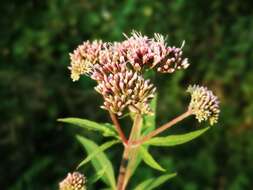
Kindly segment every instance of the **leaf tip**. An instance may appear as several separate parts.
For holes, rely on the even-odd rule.
[[[55,121],[62,122],[66,121],[65,120],[64,118],[59,118]]]
[[[80,142],[83,137],[80,135],[76,135],[75,138]]]

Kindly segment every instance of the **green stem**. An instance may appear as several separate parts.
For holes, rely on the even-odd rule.
[[[128,145],[124,147],[124,150],[122,159],[119,173],[117,186],[117,190],[125,190],[125,189],[132,174],[133,168],[135,164],[136,160],[137,152],[138,154],[138,149]],[[142,124],[142,118],[140,114],[136,114],[133,125],[128,142],[134,141],[140,137]]]

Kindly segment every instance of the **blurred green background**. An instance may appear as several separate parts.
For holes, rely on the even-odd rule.
[[[251,0],[232,0],[228,1],[216,0],[174,0],[170,1],[132,0],[123,1],[111,0],[52,0],[8,1],[1,1],[0,34],[0,91],[1,102],[0,107],[0,190],[48,190],[57,189],[57,184],[69,171],[73,171],[84,155],[82,147],[76,142],[75,136],[80,130],[56,122],[56,118],[69,117],[80,117],[103,122],[109,122],[108,113],[98,108],[102,101],[100,97],[93,89],[95,83],[84,77],[78,82],[74,83],[70,80],[68,68],[69,62],[68,53],[84,40],[100,39],[113,41],[123,39],[122,33],[128,33],[133,29],[140,31],[147,35],[151,35],[156,32],[168,35],[168,44],[180,46],[183,40],[187,41],[184,50],[191,63],[189,69],[172,74],[156,76],[156,81],[159,91],[158,114],[157,123],[161,124],[183,112],[189,99],[185,91],[188,85],[196,83],[208,86],[218,95],[221,101],[221,114],[219,124],[200,138],[190,143],[170,149],[154,149],[152,152],[161,165],[172,172],[176,171],[180,174],[159,189],[188,190],[248,190],[253,188],[253,65],[253,4]],[[160,175],[142,164],[132,181],[133,185],[151,176]],[[172,132],[189,131],[201,125],[191,117],[177,126]],[[122,148],[117,145],[114,150],[109,151],[109,156],[115,159],[115,154]],[[99,142],[104,140],[92,133],[82,132]],[[87,167],[83,170],[87,176],[92,176],[94,171]],[[98,184],[92,189],[99,189],[102,184]],[[119,160],[115,164],[118,168]]]

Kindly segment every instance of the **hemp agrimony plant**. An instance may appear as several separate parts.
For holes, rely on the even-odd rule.
[[[80,45],[70,55],[71,62],[70,67],[72,81],[78,81],[81,76],[86,76],[97,82],[95,89],[102,97],[104,101],[101,108],[107,111],[113,124],[104,123],[99,123],[85,119],[71,118],[59,119],[59,121],[73,124],[86,129],[95,131],[102,134],[108,141],[99,146],[92,140],[82,136],[77,136],[78,141],[82,144],[86,151],[88,156],[77,166],[79,168],[90,162],[94,166],[96,173],[87,183],[91,184],[101,179],[109,189],[118,190],[125,190],[130,180],[141,161],[142,161],[152,168],[166,173],[159,177],[145,180],[135,187],[134,190],[149,190],[154,189],[176,175],[175,173],[169,174],[166,171],[153,157],[149,152],[149,148],[154,147],[169,147],[185,143],[203,134],[208,128],[199,129],[195,131],[184,134],[165,136],[159,136],[163,132],[184,119],[192,115],[200,122],[205,121],[209,121],[210,125],[217,123],[219,112],[219,103],[217,97],[209,90],[205,87],[197,85],[190,85],[187,90],[191,97],[189,105],[184,113],[159,127],[156,127],[155,119],[156,115],[156,89],[150,80],[144,77],[145,72],[152,70],[159,73],[164,73],[171,74],[179,70],[186,69],[189,65],[188,59],[183,57],[182,49],[184,45],[184,42],[181,47],[172,47],[167,45],[165,37],[159,34],[154,34],[153,39],[136,32],[132,32],[131,36],[125,36],[125,40],[121,42],[117,42],[87,41]],[[59,185],[60,190],[84,190],[86,189],[86,178],[78,172],[70,173]],[[120,142],[124,148],[121,164],[118,173],[117,181],[115,178],[113,165],[106,155],[105,150]],[[122,128],[120,120],[123,116],[128,116],[132,123],[130,135],[126,135],[125,130]]]

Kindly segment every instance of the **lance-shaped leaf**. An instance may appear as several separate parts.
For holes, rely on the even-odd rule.
[[[111,140],[113,141],[109,141],[105,143],[93,150],[93,152],[87,156],[88,157],[84,159],[78,166],[78,168],[89,162],[91,160],[99,153],[104,151],[114,145],[120,142],[119,140]]]
[[[63,118],[56,121],[58,121],[75,125],[76,126],[78,126],[87,130],[97,131],[101,133],[102,135],[107,137],[112,136],[118,138],[118,136],[113,126],[114,125],[108,124],[109,123],[103,124],[99,123],[85,119],[75,118]]]
[[[179,145],[185,143],[194,139],[198,137],[209,129],[209,127],[202,129],[191,132],[185,134],[175,135],[171,135],[164,137],[156,137],[151,139],[144,143],[145,144],[155,146],[166,146],[164,147]]]
[[[90,184],[94,184],[95,183],[104,176],[106,169],[106,167],[105,167],[100,170],[101,171],[96,172],[96,174],[90,178],[89,177],[88,183]]]
[[[151,178],[147,180],[146,180],[141,183],[135,188],[133,189],[136,190],[152,190],[166,182],[168,180],[176,176],[178,174],[174,173],[171,173],[173,174],[166,174],[161,176],[157,178]]]
[[[147,150],[147,148],[146,148],[142,146],[140,148],[140,155],[145,163],[151,167],[157,170],[165,172],[163,171],[167,171],[159,165],[160,164],[156,162],[152,156]]]
[[[114,190],[116,189],[116,184],[113,167],[112,168],[112,164],[105,154],[102,152],[98,153],[97,153],[91,161],[96,171],[97,172],[98,172],[105,167],[107,168],[105,172],[105,174],[102,178],[103,181]],[[88,154],[92,154],[94,150],[98,149],[98,145],[94,142],[86,138],[81,136],[77,136],[78,141],[83,145],[86,150]]]

